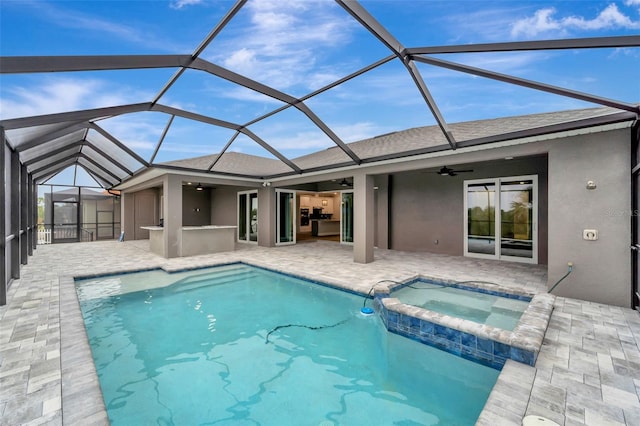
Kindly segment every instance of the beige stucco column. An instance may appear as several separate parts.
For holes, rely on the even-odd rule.
[[[354,257],[354,262],[361,263],[369,263],[374,261],[374,176],[359,173],[354,175]]]
[[[167,258],[179,257],[181,255],[180,250],[180,243],[182,223],[182,178],[178,176],[168,174],[164,177],[163,186],[163,203],[162,208],[164,213],[163,217],[164,225],[164,253]]]
[[[258,246],[271,247],[275,246],[276,236],[276,204],[275,190],[270,186],[258,188]]]

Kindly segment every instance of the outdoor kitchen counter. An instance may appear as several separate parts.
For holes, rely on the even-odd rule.
[[[340,235],[340,220],[336,219],[312,219],[312,236],[325,236]]]
[[[179,256],[183,257],[228,251],[233,251],[235,248],[235,232],[236,226],[227,226],[207,225],[205,226],[183,226],[178,236]],[[156,226],[141,227],[149,230],[150,240],[150,248],[152,252],[167,258],[164,249],[164,228]]]

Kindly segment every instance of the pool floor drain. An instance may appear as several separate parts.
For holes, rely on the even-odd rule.
[[[320,426],[335,426],[335,423],[332,421],[328,420],[324,420],[317,425]]]

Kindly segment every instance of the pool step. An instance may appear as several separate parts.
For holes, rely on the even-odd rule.
[[[172,292],[183,292],[197,289],[205,287],[214,286],[242,281],[249,279],[256,278],[258,275],[256,271],[250,269],[240,268],[235,268],[237,269],[222,271],[211,271],[195,275],[173,283],[170,287]]]

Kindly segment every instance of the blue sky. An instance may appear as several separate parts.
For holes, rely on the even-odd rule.
[[[250,0],[200,57],[299,98],[391,53],[333,1],[306,1]],[[151,54],[190,54],[235,3],[217,0],[134,1],[53,1],[1,0],[0,5],[0,49],[2,56]],[[640,0],[598,1],[364,1],[360,3],[406,47],[640,34]],[[0,76],[0,118],[8,118],[151,101],[176,70],[172,69],[88,72]],[[342,140],[349,142],[401,129],[436,124],[402,63],[394,61],[305,102]],[[440,58],[627,102],[640,103],[640,48],[580,51],[524,52],[447,55]],[[417,65],[447,122],[454,122],[594,106],[587,103],[421,64]],[[241,125],[281,106],[280,102],[198,71],[188,70],[159,102]],[[299,111],[291,108],[249,128],[290,159],[334,145]],[[233,132],[176,118],[155,161],[167,161],[219,152]],[[150,112],[125,115],[98,123],[149,160],[169,116]],[[271,156],[250,139],[240,136],[229,149],[259,155]]]

